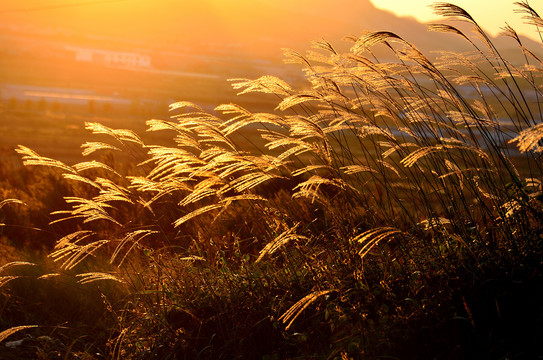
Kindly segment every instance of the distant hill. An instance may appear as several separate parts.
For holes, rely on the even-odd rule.
[[[359,35],[364,30],[384,30],[391,31],[414,43],[425,52],[438,50],[461,51],[466,49],[465,42],[453,35],[428,32],[426,26],[411,18],[400,18],[391,13],[376,8],[367,0],[295,0],[231,0],[227,2],[222,0],[162,0],[98,1],[96,5],[90,5],[86,2],[64,7],[60,1],[27,0],[23,2],[16,0],[3,0],[0,22],[17,26],[24,31],[33,30],[65,37],[82,42],[112,40],[130,43],[134,46],[152,46],[177,50],[184,48],[208,49],[226,47],[234,47],[242,52],[268,56],[280,56],[280,48],[289,47],[301,50],[307,49],[309,41],[324,38],[335,44],[341,44],[340,40],[344,35],[353,34]],[[516,47],[511,39],[498,38],[496,42],[500,48],[506,49]],[[534,50],[540,47],[532,41],[525,38],[526,45]]]

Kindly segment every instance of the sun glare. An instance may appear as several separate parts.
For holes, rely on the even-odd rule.
[[[474,17],[479,24],[492,35],[498,35],[506,22],[514,28],[519,33],[534,39],[538,40],[539,36],[533,26],[528,25],[523,23],[522,14],[515,13],[519,8],[513,0],[481,0],[477,1],[467,0],[451,0],[450,2],[463,8]],[[432,12],[431,5],[438,1],[432,0],[413,0],[409,1],[397,0],[369,0],[378,8],[389,11],[401,16],[413,17],[422,22],[430,22],[440,19]],[[533,1],[530,5],[536,9],[542,3]]]

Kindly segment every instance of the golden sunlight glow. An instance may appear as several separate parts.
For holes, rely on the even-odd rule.
[[[515,12],[519,9],[514,0],[449,0],[450,3],[460,6],[465,10],[487,31],[494,36],[499,34],[506,22],[511,26],[519,33],[539,41],[539,37],[533,26],[524,24],[522,19],[523,15]],[[378,8],[392,12],[400,16],[413,17],[422,22],[433,22],[440,19],[433,12],[431,8],[432,4],[438,2],[434,0],[369,0]],[[541,1],[527,1],[533,8],[541,14]]]
[[[13,22],[31,24],[36,28],[67,32],[97,36],[131,38],[153,43],[158,40],[170,43],[189,42],[193,44],[219,42],[225,39],[242,41],[252,38],[260,39],[274,37],[283,41],[283,46],[290,47],[289,41],[294,38],[305,42],[327,36],[336,29],[337,39],[342,36],[365,28],[366,18],[372,3],[378,8],[403,16],[413,17],[422,22],[438,20],[429,7],[435,0],[338,0],[334,2],[323,0],[273,0],[120,0],[27,0],[23,2],[16,0],[2,0],[0,11],[0,23]],[[523,24],[522,15],[514,12],[518,7],[513,4],[515,0],[450,0],[455,4],[463,7],[487,30],[493,35],[497,35],[506,22],[519,32],[537,40],[538,36],[534,28]],[[252,41],[251,47],[266,46],[257,41]],[[379,28],[385,29],[388,24],[384,23]]]
[[[252,71],[259,74],[272,68],[279,71],[276,66],[283,57],[282,48],[290,48],[302,52],[309,48],[310,41],[324,39],[342,51],[350,45],[340,40],[347,35],[358,35],[365,30],[389,30],[397,33],[426,50],[449,50],[449,43],[427,36],[427,28],[410,19],[400,18],[395,15],[415,17],[424,22],[437,20],[428,6],[433,0],[152,0],[0,0],[0,40],[7,51],[0,58],[0,83],[31,82],[61,87],[77,83],[96,91],[108,89],[110,85],[135,81],[151,86],[158,76],[180,76],[194,80],[234,77]],[[450,0],[466,9],[485,28],[495,36],[506,21],[518,31],[536,39],[536,30],[530,27],[521,27],[522,15],[514,12],[513,0]],[[168,83],[172,93],[178,93],[177,82]],[[34,97],[25,95],[24,100],[34,101]],[[53,101],[65,98],[48,96]]]

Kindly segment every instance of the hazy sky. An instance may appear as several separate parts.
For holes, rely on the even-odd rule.
[[[537,40],[539,38],[533,26],[523,24],[522,14],[515,13],[515,10],[519,9],[514,0],[450,0],[445,2],[449,2],[464,8],[479,24],[493,35],[497,35],[506,22],[510,25],[518,32]],[[431,0],[369,0],[378,8],[391,11],[402,16],[409,16],[414,17],[420,21],[427,22],[438,19],[429,6],[437,1]],[[539,0],[532,0],[527,3],[543,17],[543,1]]]
[[[239,42],[250,39],[255,39],[250,46],[254,49],[274,49],[280,46],[292,47],[295,39],[305,44],[312,40],[324,37],[333,41],[371,25],[371,30],[388,30],[394,19],[372,11],[371,1],[378,8],[388,10],[402,16],[411,16],[423,22],[435,20],[444,21],[433,14],[429,6],[435,0],[22,0],[0,0],[0,25],[4,22],[28,23],[38,27],[64,29],[67,34],[71,32],[136,39],[152,43],[159,41],[169,44],[174,44],[181,40],[188,42]],[[506,21],[519,32],[538,40],[535,28],[528,26],[522,27],[522,15],[514,12],[519,7],[514,5],[514,0],[448,0],[466,9],[487,30],[493,35],[498,34]],[[534,9],[543,15],[543,0],[529,0]],[[411,27],[410,22],[395,22]]]

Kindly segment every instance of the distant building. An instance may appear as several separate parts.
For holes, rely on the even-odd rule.
[[[66,49],[75,53],[75,60],[79,62],[87,62],[105,65],[112,67],[139,68],[151,68],[151,57],[148,55],[132,52],[113,51],[88,48],[72,47],[68,47]]]

